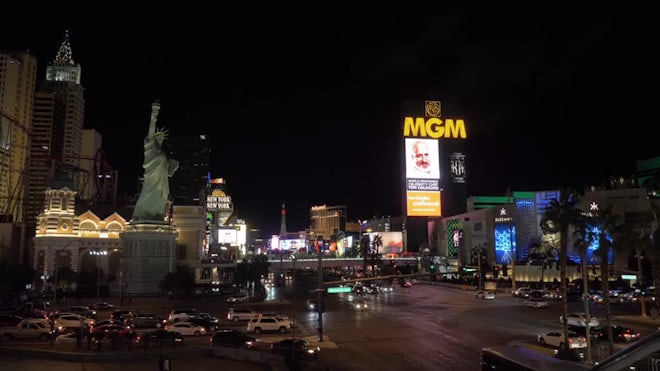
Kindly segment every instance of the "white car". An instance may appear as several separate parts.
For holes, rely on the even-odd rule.
[[[249,298],[247,294],[238,294],[227,298],[226,302],[229,303],[247,303],[249,300]]]
[[[538,298],[529,298],[531,299],[526,299],[523,303],[524,306],[537,309],[544,308],[548,307],[548,303],[546,300]]]
[[[286,333],[290,327],[290,323],[287,321],[281,321],[276,318],[268,317],[264,317],[260,318],[255,318],[247,322],[247,332],[254,332],[255,334],[259,334],[264,331],[276,331],[280,333]]]
[[[87,317],[72,313],[68,313],[64,314],[60,314],[54,322],[54,327],[60,332],[64,332],[68,328],[79,328],[84,325],[91,327],[95,325],[95,320]]]
[[[532,291],[533,290],[529,287],[525,287],[527,286],[523,287],[520,287],[518,288],[514,291],[512,293],[514,297],[525,298],[529,297],[529,295]]]
[[[165,330],[177,332],[184,336],[198,336],[205,335],[207,331],[205,327],[188,322],[179,322],[164,326]]]
[[[570,326],[580,326],[585,327],[587,322],[586,319],[586,314],[582,312],[572,312],[567,314],[567,324]],[[590,316],[589,326],[594,328],[599,326],[599,320],[594,316]],[[563,315],[560,315],[559,322],[563,324],[563,319],[564,321]]]
[[[58,335],[55,339],[55,343],[58,344],[76,344],[77,340],[77,336],[76,332],[68,332],[70,333],[65,333]]]
[[[564,341],[563,330],[556,330],[544,333],[537,336],[537,341],[542,345],[549,345],[558,348],[562,348]],[[583,348],[587,347],[587,342],[585,337],[578,334],[574,332],[568,331],[568,344],[570,349],[579,348]]]
[[[495,292],[491,291],[490,291],[481,290],[477,292],[475,296],[477,299],[490,300],[496,299],[495,298]]]

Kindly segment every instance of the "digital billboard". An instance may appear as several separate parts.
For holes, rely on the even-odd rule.
[[[281,249],[284,250],[289,250],[293,252],[306,252],[307,250],[306,241],[303,239],[284,239],[280,240]]]
[[[442,155],[447,148],[441,145],[441,141],[467,138],[464,120],[459,119],[441,118],[441,101],[425,101],[424,111],[425,117],[405,116],[403,122],[403,127],[405,166],[405,204],[407,216],[416,216],[437,217],[442,216],[441,196],[443,177],[450,173],[452,183],[465,183],[465,158],[463,154],[455,153],[448,159]]]
[[[369,232],[368,235],[372,244],[373,244],[375,236],[381,236],[382,245],[378,249],[378,253],[383,254],[399,254],[403,253],[403,236],[402,232]]]
[[[516,247],[516,237],[515,239],[516,231],[515,224],[511,223],[495,223],[494,239],[496,258],[496,264],[511,264],[514,258],[514,254]]]
[[[217,242],[221,244],[236,244],[237,242],[237,231],[234,227],[230,229],[218,229],[218,238]]]

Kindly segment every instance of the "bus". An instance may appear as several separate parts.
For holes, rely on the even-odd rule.
[[[481,371],[503,370],[512,371],[541,371],[550,370],[573,371],[582,371],[589,370],[588,367],[580,363],[564,360],[534,351],[522,345],[499,345],[495,346],[482,348],[481,355]]]

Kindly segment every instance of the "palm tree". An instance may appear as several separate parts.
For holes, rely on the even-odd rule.
[[[610,302],[609,273],[609,266],[608,255],[614,244],[612,242],[617,226],[618,217],[612,213],[611,206],[604,210],[594,210],[592,220],[596,228],[594,232],[597,236],[598,246],[594,252],[597,256],[600,264],[601,280],[601,287],[603,294],[603,302],[605,313],[605,325],[607,333],[609,354],[614,353],[614,346],[612,330],[610,325],[612,316]]]
[[[376,272],[375,267],[377,265],[381,265],[381,256],[379,252],[383,244],[382,237],[379,235],[374,235],[374,237],[372,243],[371,256],[371,260],[372,272],[374,273],[374,277]]]
[[[540,226],[544,234],[554,234],[559,233],[560,237],[560,249],[559,253],[560,265],[561,291],[563,300],[563,305],[562,309],[563,317],[563,335],[566,340],[568,336],[567,316],[568,312],[567,287],[567,270],[568,248],[569,228],[577,223],[580,217],[580,212],[577,206],[579,201],[579,197],[574,191],[564,190],[560,192],[560,198],[551,200],[545,210],[541,221]],[[563,351],[568,352],[568,342],[564,343]]]
[[[638,283],[644,283],[642,264],[642,260],[647,251],[651,250],[652,246],[652,235],[654,227],[654,222],[652,213],[650,211],[636,214],[626,214],[624,223],[617,227],[615,234],[615,247],[617,251],[624,253],[628,256],[633,252],[637,260],[637,267]],[[640,296],[641,314],[643,317],[647,317],[644,296]]]
[[[589,228],[588,215],[584,215],[577,221],[574,233],[577,237],[573,246],[579,253],[581,262],[582,282],[584,310],[586,319],[585,331],[587,343],[586,356],[586,364],[591,366],[592,362],[590,326],[590,315],[588,295],[589,295],[589,281],[587,263],[587,252],[589,247],[594,243],[596,236],[590,227]]]

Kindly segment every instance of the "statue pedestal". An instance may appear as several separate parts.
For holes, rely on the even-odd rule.
[[[142,221],[135,223],[130,221],[124,232],[120,234],[123,248],[123,281],[126,296],[153,296],[166,294],[158,287],[167,273],[176,271],[176,241],[178,234],[175,227],[166,222],[157,222]]]

